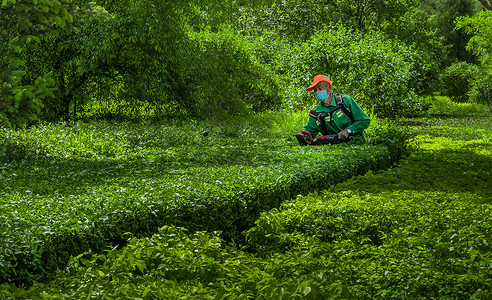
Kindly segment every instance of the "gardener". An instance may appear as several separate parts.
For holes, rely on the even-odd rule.
[[[346,142],[355,139],[364,140],[363,131],[370,125],[370,119],[353,98],[347,95],[337,94],[332,94],[332,83],[328,76],[322,75],[315,75],[313,82],[305,91],[313,90],[317,99],[320,101],[314,109],[310,112],[308,124],[304,126],[303,130],[295,135],[301,145],[311,144],[316,145],[332,143]],[[314,139],[319,133],[323,134],[314,141]]]

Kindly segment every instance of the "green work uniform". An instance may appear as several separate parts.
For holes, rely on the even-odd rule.
[[[341,131],[347,128],[352,131],[351,137],[363,137],[362,133],[370,124],[370,119],[353,98],[347,95],[343,95],[343,101],[348,109],[351,113],[354,120],[353,122],[348,118],[336,104],[335,96],[333,94],[330,106],[325,106],[321,101],[314,109],[315,111],[322,114],[325,118],[328,132],[324,132],[320,121],[312,116],[309,117],[308,123],[304,126],[303,130],[310,132],[314,139],[320,131],[322,135],[328,135],[337,134]]]

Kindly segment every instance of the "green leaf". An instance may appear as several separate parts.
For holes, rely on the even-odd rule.
[[[307,286],[303,288],[302,292],[304,296],[307,296],[311,291],[311,287]]]

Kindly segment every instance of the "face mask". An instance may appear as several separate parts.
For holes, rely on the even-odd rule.
[[[326,90],[321,90],[323,91],[316,92],[316,98],[321,102],[323,102],[328,99],[328,94]]]

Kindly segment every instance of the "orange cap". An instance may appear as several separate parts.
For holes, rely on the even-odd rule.
[[[328,76],[320,74],[321,75],[317,75],[314,77],[312,85],[307,88],[306,91],[310,91],[320,82],[325,81],[323,82],[328,82],[330,85],[331,88],[332,84],[332,83]]]

